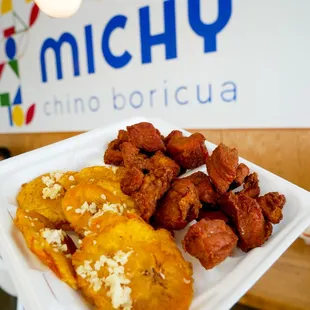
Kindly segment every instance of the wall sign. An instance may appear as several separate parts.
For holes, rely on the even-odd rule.
[[[187,128],[241,128],[310,127],[310,63],[308,59],[310,52],[310,22],[308,16],[310,5],[308,0],[256,1],[206,0],[116,0],[112,1],[96,0],[86,0],[77,14],[67,19],[52,19],[43,14],[31,0],[0,0],[0,132],[32,132],[89,130],[130,116],[141,115],[161,118]]]

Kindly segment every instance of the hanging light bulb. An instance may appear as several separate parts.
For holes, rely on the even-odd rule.
[[[58,18],[64,18],[69,17],[73,15],[77,12],[81,5],[82,0],[35,0],[35,2],[38,6],[42,12],[51,17]]]

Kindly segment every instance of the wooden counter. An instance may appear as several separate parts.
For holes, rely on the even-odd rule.
[[[300,130],[294,129],[288,130],[190,130],[202,132],[208,140],[217,144],[221,142],[239,149],[239,155],[292,182],[310,191],[310,129]],[[298,239],[242,299],[241,303],[261,309],[272,310],[306,310],[310,309],[310,246],[306,246],[302,239]],[[8,146],[15,155],[73,136],[78,133],[39,133],[37,134],[0,135],[0,146]]]

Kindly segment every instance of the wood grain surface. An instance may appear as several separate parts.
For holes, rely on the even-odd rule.
[[[252,162],[310,191],[310,129],[249,130],[205,130],[193,129],[189,131],[198,131],[203,133],[209,141],[217,144],[222,142],[239,150],[239,155]],[[285,253],[240,301],[241,303],[261,309],[271,310],[303,310],[310,309],[310,247],[304,244],[303,240],[299,239]],[[14,156],[70,137],[79,133],[48,133],[0,135],[0,146],[5,146],[11,149]]]

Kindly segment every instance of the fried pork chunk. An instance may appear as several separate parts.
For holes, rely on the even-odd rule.
[[[282,210],[286,202],[286,199],[284,195],[280,194],[277,192],[270,192],[256,199],[258,203],[261,208],[264,215],[271,223],[275,224],[279,223],[282,219],[283,217]]]
[[[135,146],[129,142],[124,142],[120,147],[123,160],[123,163],[126,168],[130,168],[135,167],[141,170],[143,170],[147,168],[148,164],[148,159],[147,155],[140,153],[140,150]]]
[[[272,227],[271,224],[265,221],[261,208],[256,200],[244,194],[234,194],[233,192],[229,192],[223,195],[222,195],[218,202],[220,206],[222,211],[231,219],[238,233],[239,239],[239,244],[238,244],[242,251],[247,252],[252,249],[256,247],[263,245],[270,235],[272,231]]]
[[[104,155],[104,162],[107,164],[112,165],[119,166],[123,165],[123,160],[122,153],[120,149],[120,147],[123,143],[128,141],[128,135],[127,131],[123,130],[120,130],[118,134],[118,135],[117,139],[112,140],[108,145],[108,147]]]
[[[199,197],[200,201],[209,204],[215,204],[218,197],[218,195],[211,182],[209,176],[208,176],[204,173],[200,171],[197,172],[192,174],[184,179],[190,180],[196,187],[199,193]]]
[[[230,189],[232,190],[240,186],[244,183],[246,177],[249,175],[250,171],[250,170],[245,164],[241,163],[240,163],[237,168],[236,173],[236,177],[232,184],[231,183]]]
[[[171,187],[160,202],[159,201],[159,206],[155,214],[155,220],[156,226],[170,230],[178,230],[182,229],[190,222],[194,220],[198,217],[199,210],[202,206],[199,200],[199,195],[198,191],[194,185],[190,180],[182,179],[178,179],[173,182]]]
[[[200,166],[204,164],[208,156],[208,152],[205,143],[205,137],[200,133],[195,133],[188,137],[184,137],[180,131],[174,131],[166,138],[167,146],[167,152],[171,158],[175,160],[182,168],[187,169],[193,169]]]
[[[223,144],[220,144],[213,152],[211,156],[206,160],[207,170],[211,180],[218,192],[218,193],[222,194],[226,192],[231,184],[236,178],[238,163],[238,152],[235,148],[231,149]]]
[[[170,187],[172,180],[178,176],[181,168],[171,159],[163,154],[162,152],[158,151],[149,159],[148,166],[148,172],[143,176],[135,170],[131,169],[124,177],[121,182],[122,189],[133,198],[137,206],[141,213],[141,217],[148,222],[150,218],[155,212],[158,200],[162,198],[165,193]]]
[[[226,259],[231,254],[237,243],[238,238],[229,226],[224,221],[215,219],[216,220],[209,220],[203,219],[190,227],[183,241],[183,249],[198,259],[204,268],[211,269]]]
[[[204,218],[206,219],[213,220],[215,219],[222,220],[226,223],[230,222],[229,221],[229,219],[222,211],[218,210],[211,210],[205,209],[204,207],[200,209],[198,217],[198,220],[200,220]]]
[[[127,126],[128,135],[128,139],[133,145],[142,150],[148,152],[165,151],[166,149],[163,141],[159,131],[150,123],[142,122],[131,126]]]
[[[259,196],[260,192],[259,181],[257,173],[252,173],[246,177],[244,182],[243,189],[243,190],[239,193],[244,194],[252,198],[255,198]]]

